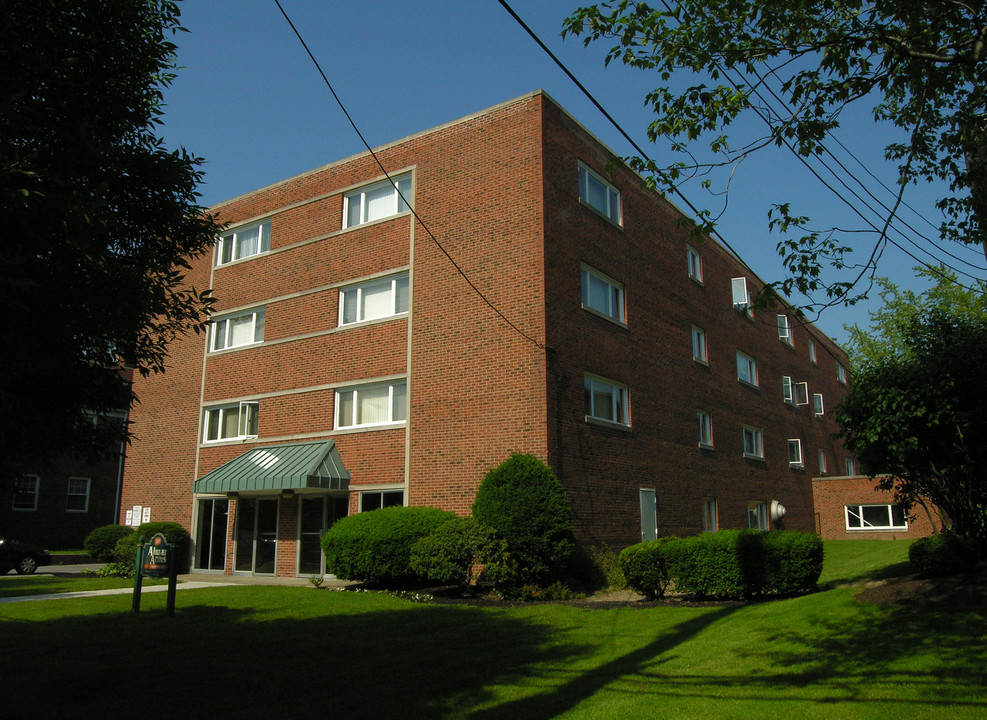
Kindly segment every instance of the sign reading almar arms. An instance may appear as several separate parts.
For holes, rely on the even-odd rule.
[[[156,533],[147,544],[143,542],[143,536],[137,551],[135,571],[134,591],[132,609],[134,613],[139,612],[143,577],[158,578],[168,578],[166,609],[168,616],[174,616],[175,594],[177,586],[177,569],[172,547],[162,533]]]

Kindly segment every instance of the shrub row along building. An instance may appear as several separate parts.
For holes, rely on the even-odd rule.
[[[176,520],[192,529],[195,569],[285,575],[324,573],[318,537],[339,516],[392,505],[429,505],[467,515],[482,475],[515,451],[533,453],[552,465],[570,497],[577,538],[584,546],[621,546],[660,535],[749,527],[815,530],[812,476],[853,474],[853,461],[836,441],[829,411],[846,392],[846,354],[824,334],[781,309],[754,313],[748,300],[761,284],[740,261],[713,240],[690,236],[682,213],[628,169],[545,93],[537,92],[375,150],[387,176],[370,153],[353,156],[214,207],[228,227],[211,255],[195,262],[187,280],[199,287],[212,287],[219,302],[210,333],[176,340],[167,373],[134,381],[141,403],[132,410],[134,440],[124,477],[121,520]]]

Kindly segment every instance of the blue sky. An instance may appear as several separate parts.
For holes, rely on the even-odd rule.
[[[620,156],[634,153],[632,148],[496,0],[364,0],[348,2],[321,0],[280,0],[361,131],[372,146],[385,144],[542,88]],[[208,206],[365,150],[273,0],[185,0],[182,5],[184,32],[177,37],[180,73],[165,95],[164,139],[172,147],[182,146],[206,160],[202,202]],[[774,249],[779,238],[768,231],[767,214],[773,202],[789,201],[821,226],[861,227],[857,218],[785,151],[771,150],[743,163],[729,179],[729,193],[718,231],[764,280],[780,280],[783,271]],[[511,0],[514,9],[641,146],[659,161],[670,156],[661,147],[646,145],[645,130],[652,117],[642,102],[655,83],[645,73],[615,65],[603,68],[604,45],[585,48],[578,38],[560,38],[561,21],[579,4],[578,0]],[[894,170],[881,158],[889,129],[874,126],[863,107],[857,118],[850,118],[837,137],[872,172],[893,188]],[[911,188],[905,200],[927,220],[909,214],[908,222],[930,238],[936,234],[926,221],[939,224],[929,188]],[[873,302],[849,310],[830,308],[817,323],[824,332],[843,340],[845,322],[865,323]],[[891,246],[882,258],[881,273],[906,286],[915,286],[910,269],[916,262]],[[723,211],[724,196],[712,197],[695,182],[682,190],[695,205]],[[853,158],[844,161],[890,205],[892,196],[865,173]],[[983,266],[984,258],[961,247],[952,251]],[[859,236],[860,256],[869,251],[870,236]],[[715,181],[721,190],[728,177]]]

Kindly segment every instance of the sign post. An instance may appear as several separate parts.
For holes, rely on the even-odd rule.
[[[136,558],[134,592],[132,612],[139,613],[142,582],[144,576],[156,578],[168,577],[168,583],[166,612],[169,617],[174,615],[175,600],[177,585],[177,565],[174,561],[172,547],[161,533],[156,533],[146,545],[142,535]]]

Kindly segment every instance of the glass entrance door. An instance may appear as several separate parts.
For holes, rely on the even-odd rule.
[[[197,500],[197,511],[195,557],[195,568],[203,570],[217,570],[221,571],[225,569],[226,540],[228,524],[229,502],[226,498],[211,498]]]
[[[277,537],[278,499],[242,498],[238,501],[236,517],[235,570],[239,572],[251,572],[255,574],[273,574],[275,569]]]
[[[321,575],[325,573],[323,555],[320,542],[322,534],[338,519],[346,515],[348,510],[348,497],[304,497],[300,499],[299,532],[299,546],[298,575]]]

